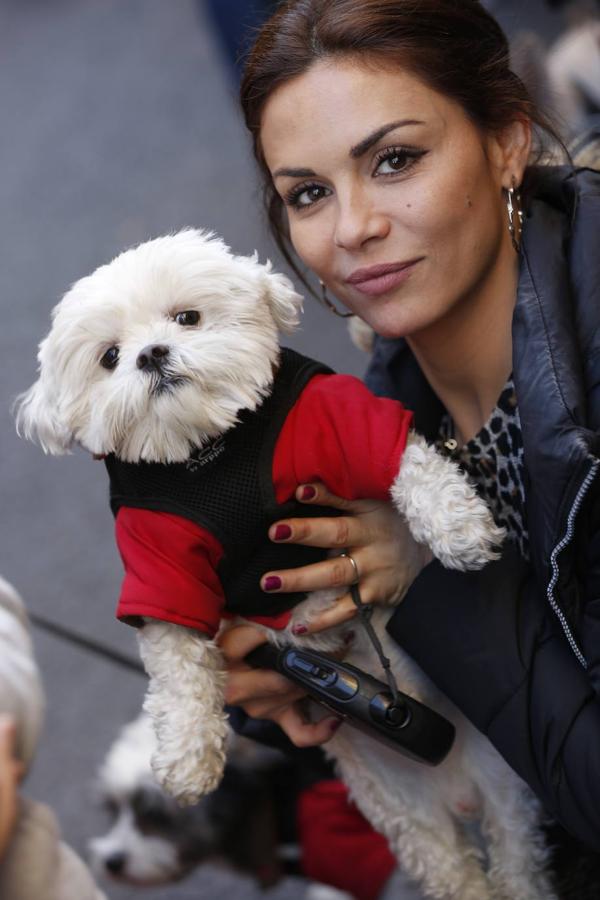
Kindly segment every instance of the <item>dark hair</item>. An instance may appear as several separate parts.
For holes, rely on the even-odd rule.
[[[500,26],[477,0],[285,0],[260,31],[247,60],[241,86],[241,104],[264,182],[264,201],[270,228],[283,256],[306,284],[293,259],[283,204],[275,189],[263,156],[260,139],[261,116],[265,103],[277,87],[306,71],[316,61],[330,57],[353,56],[379,63],[391,62],[410,71],[434,90],[460,103],[468,116],[482,131],[496,132],[517,119],[529,119],[537,128],[538,140],[537,159],[543,154],[542,135],[563,146],[551,122],[533,103],[523,82],[510,68],[508,42]]]

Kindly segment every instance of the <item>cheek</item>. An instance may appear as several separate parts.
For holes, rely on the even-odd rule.
[[[440,278],[447,279],[447,266],[453,273],[453,279],[468,278],[471,271],[479,267],[482,260],[498,242],[499,227],[498,206],[488,192],[478,190],[476,185],[466,182],[446,190],[415,199],[411,208],[404,211],[411,214],[410,230],[429,259],[440,264],[438,271]]]
[[[290,240],[295,251],[301,261],[318,275],[326,276],[327,261],[332,259],[331,246],[331,241],[326,217],[320,214],[299,222],[289,221],[289,228]]]
[[[434,249],[453,242],[466,226],[468,227],[473,216],[472,190],[467,186],[459,186],[443,183],[415,192],[401,201],[403,219],[409,231],[420,237]]]

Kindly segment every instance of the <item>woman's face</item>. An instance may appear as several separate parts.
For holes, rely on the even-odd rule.
[[[346,59],[317,62],[305,73],[279,87],[266,102],[261,125],[261,145],[276,188],[286,206],[292,243],[300,258],[344,304],[385,337],[407,336],[442,320],[451,311],[482,296],[499,266],[514,265],[502,188],[510,186],[513,174],[520,183],[525,160],[515,162],[514,140],[483,135],[457,103],[429,88],[415,76],[399,68],[367,66]]]

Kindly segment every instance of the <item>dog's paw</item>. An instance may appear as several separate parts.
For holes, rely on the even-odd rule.
[[[183,806],[197,803],[202,796],[216,789],[222,778],[225,766],[227,731],[226,717],[223,713],[203,719],[200,716],[188,730],[175,728],[173,721],[158,723],[157,732],[158,748],[153,755],[151,763],[154,776],[163,789]]]
[[[154,776],[164,791],[176,800],[179,805],[186,806],[197,804],[203,796],[211,792],[217,788],[222,778],[225,764],[225,754],[215,754],[207,767],[208,759],[199,760],[197,765],[190,765],[188,760],[180,760],[167,765],[157,752],[153,757],[151,763]]]
[[[447,568],[463,570],[480,568],[498,557],[498,548],[505,536],[504,530],[496,525],[488,507],[453,461],[441,455],[420,436],[412,434],[405,450],[400,471],[392,487],[392,500],[405,519],[415,540],[430,547],[435,556]]]

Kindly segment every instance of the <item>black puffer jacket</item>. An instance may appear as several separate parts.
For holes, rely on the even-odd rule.
[[[501,559],[481,572],[463,575],[443,570],[435,561],[425,569],[390,620],[388,631],[491,740],[514,769],[530,784],[552,814],[578,839],[600,850],[600,537],[600,175],[587,170],[547,169],[530,172],[528,213],[523,233],[518,297],[513,322],[513,369],[524,442],[527,518],[531,547],[531,565],[526,565],[509,545]],[[379,341],[367,379],[374,392],[399,398],[416,413],[416,426],[430,437],[436,435],[442,410],[404,341]]]

